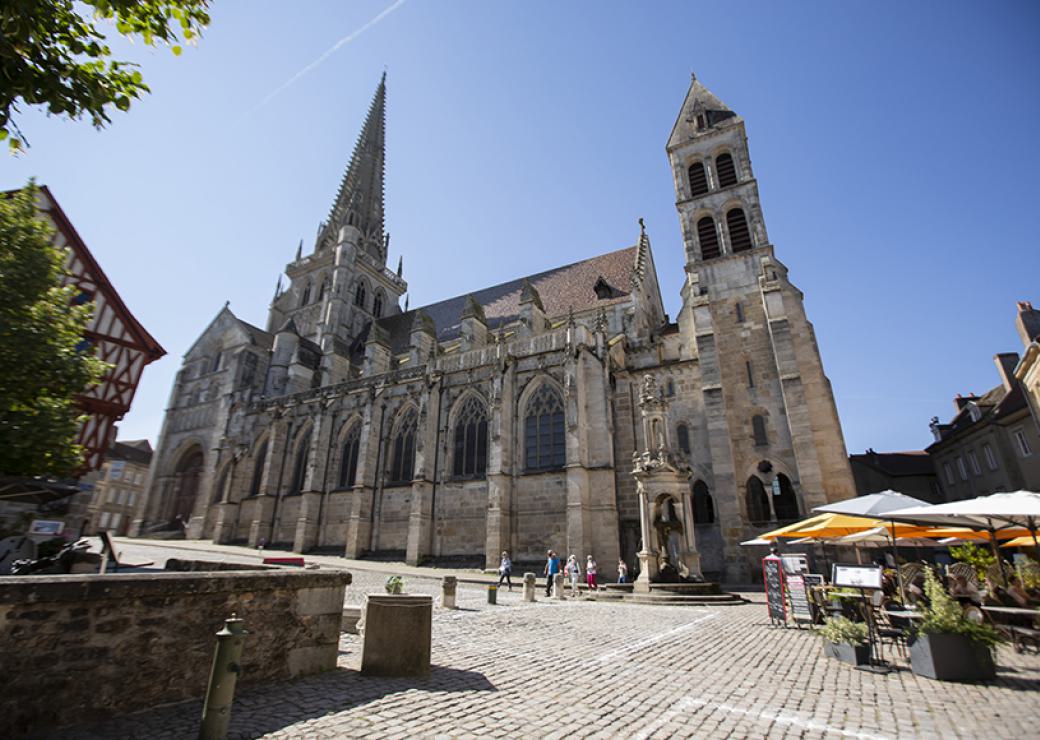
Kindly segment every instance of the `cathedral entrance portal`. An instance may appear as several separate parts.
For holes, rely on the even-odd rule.
[[[204,461],[202,450],[195,448],[183,456],[174,473],[173,490],[173,508],[170,514],[171,524],[186,526],[190,520],[201,478]]]

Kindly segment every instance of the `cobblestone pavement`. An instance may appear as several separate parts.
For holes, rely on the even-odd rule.
[[[804,630],[770,628],[761,595],[753,596],[759,602],[735,607],[671,607],[546,600],[523,604],[519,588],[499,593],[499,605],[488,606],[483,586],[459,584],[457,611],[435,609],[433,628],[433,672],[428,679],[379,679],[360,676],[360,637],[343,635],[339,670],[293,682],[241,690],[233,711],[231,737],[546,737],[874,738],[1037,737],[1040,724],[1040,656],[1022,656],[1001,648],[998,680],[985,685],[941,683],[916,677],[905,668],[884,676],[863,672],[822,656],[819,638]],[[202,704],[191,702],[144,712],[96,727],[64,733],[69,738],[195,738]],[[346,600],[359,604],[365,592],[379,591],[386,574],[357,571]],[[408,592],[437,594],[438,580],[406,576]]]

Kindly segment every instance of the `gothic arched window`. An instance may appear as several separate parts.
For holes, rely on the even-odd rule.
[[[798,519],[800,515],[797,497],[790,480],[783,473],[778,473],[776,477],[777,482],[774,487],[773,506],[777,521],[793,521]]]
[[[565,459],[564,406],[559,393],[547,383],[543,383],[533,395],[529,401],[526,409],[524,439],[525,447],[525,470],[530,471],[548,470],[563,467]]]
[[[377,291],[374,296],[372,313],[374,318],[380,318],[381,316],[383,305],[383,295],[381,291]]]
[[[255,496],[259,494],[262,480],[263,472],[267,456],[268,448],[268,442],[265,440],[258,450],[255,456],[254,468],[249,491],[249,496]]]
[[[303,490],[306,474],[306,468],[311,438],[309,430],[302,439],[297,447],[297,452],[293,469],[289,492],[291,494],[298,494]]]
[[[770,511],[769,500],[762,482],[757,476],[751,476],[747,481],[745,499],[748,519],[753,524],[762,524],[770,521]]]
[[[690,452],[690,444],[688,427],[684,424],[679,424],[677,430],[678,446],[681,451],[688,455]]]
[[[715,520],[715,514],[713,500],[706,484],[699,479],[693,486],[693,513],[694,523],[698,525],[714,524]]]
[[[305,286],[302,293],[300,303],[301,307],[306,305],[310,303],[311,289],[311,283],[308,281]]]
[[[354,486],[356,478],[359,450],[361,423],[355,423],[348,433],[343,444],[339,480],[339,488],[348,488]]]
[[[456,478],[482,478],[486,475],[488,426],[486,407],[476,396],[470,396],[459,411],[454,428],[454,451],[453,474]]]
[[[417,415],[414,409],[410,409],[405,415],[399,425],[394,441],[392,462],[390,476],[390,483],[406,483],[411,481],[414,475],[415,459],[415,441],[417,426]]]
[[[229,465],[221,476],[215,490],[213,501],[213,503],[220,503],[229,499],[226,495],[230,488],[231,478],[230,474],[231,470],[231,466]]]
[[[715,166],[719,187],[727,187],[737,184],[738,180],[734,163],[732,156],[728,153],[723,153],[716,157],[715,162]]]
[[[696,162],[689,167],[688,172],[689,181],[690,185],[691,197],[696,197],[710,192],[705,168],[703,162]]]
[[[764,446],[769,445],[764,416],[759,415],[752,416],[752,422],[754,441],[755,446]]]
[[[357,285],[354,304],[359,307],[364,307],[366,299],[366,291],[365,284],[362,282]]]
[[[327,279],[323,279],[320,286],[317,301],[320,302],[324,299],[327,290],[327,286],[328,282]]]
[[[709,216],[705,216],[697,222],[697,231],[701,252],[701,259],[706,260],[711,259],[719,256],[720,252],[719,241],[714,219]]]
[[[729,233],[731,250],[735,253],[751,249],[753,245],[748,225],[744,211],[739,208],[734,208],[727,212],[726,217],[727,226]]]

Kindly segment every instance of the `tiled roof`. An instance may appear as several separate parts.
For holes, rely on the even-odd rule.
[[[489,328],[493,329],[516,320],[519,315],[519,299],[524,280],[529,281],[538,292],[547,316],[553,318],[566,316],[571,309],[576,313],[602,306],[609,306],[625,300],[629,297],[637,247],[633,246],[477,291],[472,294],[485,313]],[[392,352],[398,353],[408,349],[410,334],[416,311],[423,310],[436,325],[438,342],[450,341],[460,335],[460,317],[466,305],[468,293],[445,300],[381,319],[378,324],[389,333]],[[601,276],[614,290],[614,297],[600,299],[593,288]]]
[[[253,340],[256,345],[266,349],[272,348],[273,342],[273,336],[269,333],[237,317],[234,317],[247,332]]]
[[[125,442],[121,441],[117,441],[112,444],[108,450],[106,456],[106,460],[122,460],[146,466],[149,465],[153,454],[150,444],[147,440],[134,440]]]
[[[868,453],[850,455],[851,460],[880,470],[890,476],[910,476],[935,474],[932,460],[926,451],[876,452],[868,449]]]

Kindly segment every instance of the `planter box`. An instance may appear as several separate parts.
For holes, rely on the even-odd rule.
[[[991,651],[986,647],[975,643],[965,636],[956,634],[918,634],[918,635],[909,642],[909,649],[912,669],[915,674],[938,680],[955,681],[975,681],[993,679],[997,674]]]
[[[870,648],[868,644],[856,645],[852,645],[844,643],[835,643],[824,641],[824,651],[825,655],[854,666],[868,665],[870,658]]]

